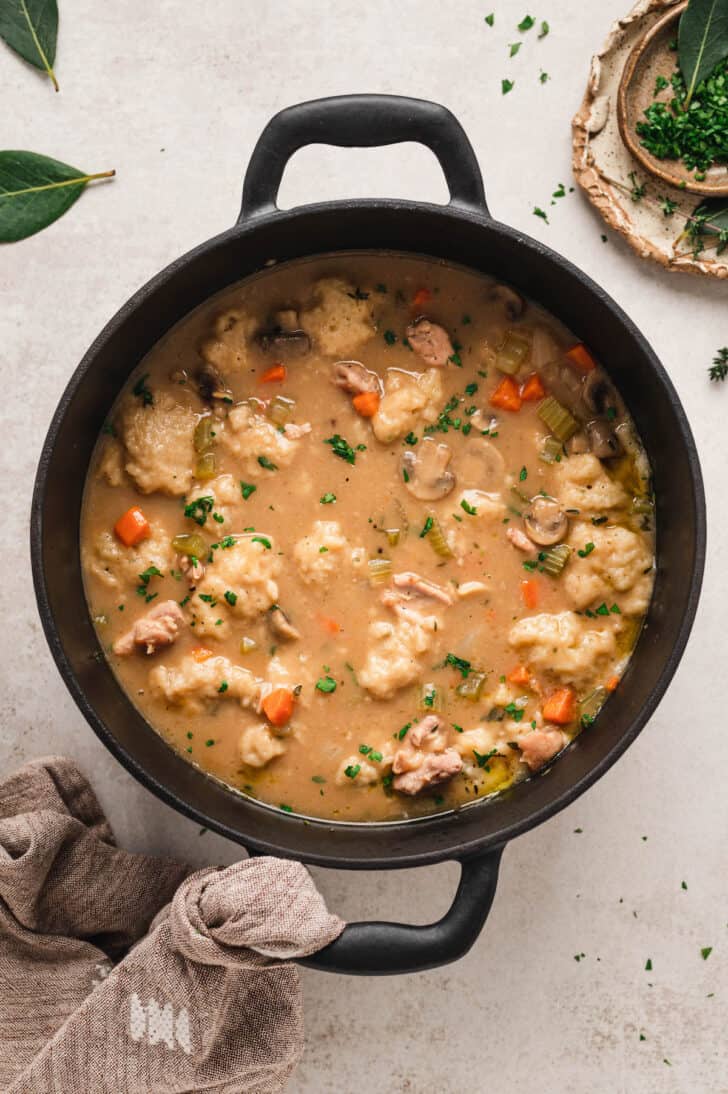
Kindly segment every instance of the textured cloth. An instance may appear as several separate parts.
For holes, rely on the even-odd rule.
[[[297,1062],[303,1047],[302,1006],[297,970],[291,959],[313,953],[335,939],[345,924],[329,914],[306,869],[298,863],[270,858],[249,859],[227,868],[210,867],[193,873],[184,865],[119,850],[93,791],[72,762],[53,758],[30,763],[0,785],[0,1089],[8,1094],[159,1094],[212,1091],[228,1094],[267,1094],[281,1089]]]

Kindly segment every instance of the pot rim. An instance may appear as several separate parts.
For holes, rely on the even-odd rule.
[[[453,202],[444,205],[401,199],[348,199],[262,213],[236,224],[179,256],[140,287],[102,328],[74,370],[60,398],[43,443],[33,490],[30,520],[30,540],[33,581],[43,628],[55,663],[76,704],[96,734],[118,761],[145,787],[177,811],[233,841],[263,853],[289,857],[332,868],[373,869],[402,868],[426,865],[453,858],[467,858],[501,846],[555,815],[581,795],[609,769],[636,738],[658,706],[681,659],[693,624],[701,590],[706,548],[705,496],[697,451],[688,420],[670,378],[641,331],[602,287],[567,259],[525,234],[492,218],[488,212]],[[69,660],[50,603],[42,549],[47,480],[61,426],[72,401],[83,384],[100,351],[141,304],[197,259],[275,225],[277,229],[324,214],[358,215],[364,211],[403,215],[417,213],[495,233],[560,268],[577,280],[609,310],[646,357],[654,376],[661,382],[678,421],[681,441],[687,456],[695,506],[694,555],[684,613],[676,632],[669,657],[663,662],[658,678],[637,716],[598,761],[557,796],[502,829],[453,845],[462,815],[492,807],[498,802],[485,800],[463,810],[386,823],[334,822],[288,814],[244,796],[245,805],[271,812],[278,824],[307,825],[337,833],[347,831],[386,833],[413,830],[450,837],[423,851],[392,850],[370,857],[343,858],[332,839],[332,852],[301,855],[283,842],[253,837],[187,803],[177,792],[150,773],[118,740],[91,704]],[[392,253],[428,256],[404,247],[391,247]],[[367,248],[342,246],[341,253],[364,252]],[[307,255],[281,258],[280,265]],[[465,260],[457,260],[462,266],[480,273]],[[430,254],[432,261],[444,261]]]

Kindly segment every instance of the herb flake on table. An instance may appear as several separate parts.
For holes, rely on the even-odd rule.
[[[526,15],[521,21],[518,25],[518,31],[525,32],[531,29],[535,24],[535,20],[531,15]]]
[[[491,27],[495,26],[494,25],[494,17],[495,19],[494,13],[490,13],[490,14],[485,16],[484,20],[487,25]]]
[[[87,174],[67,164],[33,152],[6,150],[0,152],[0,243],[18,242],[44,229],[64,214],[77,200],[89,182],[113,177],[114,171]]]
[[[513,88],[515,82],[508,79],[502,79],[501,84],[502,95],[505,95],[510,92]]]
[[[533,215],[543,219],[546,224],[550,223],[549,222],[548,217],[545,211],[536,205],[533,210]]]
[[[511,43],[509,47],[509,56],[514,57],[519,51],[521,47],[522,43],[517,41],[516,43]]]

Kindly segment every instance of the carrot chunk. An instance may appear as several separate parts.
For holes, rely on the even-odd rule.
[[[545,720],[559,725],[565,725],[572,721],[575,715],[576,699],[575,693],[571,687],[565,687],[552,693],[543,704],[542,711]]]
[[[267,695],[262,701],[261,706],[264,713],[272,725],[280,727],[286,724],[290,719],[293,712],[294,704],[293,692],[286,688],[276,688]]]
[[[272,366],[263,372],[259,379],[260,383],[280,382],[285,381],[287,374],[286,366],[281,363],[277,363]]]
[[[530,681],[530,673],[526,666],[519,664],[507,674],[506,678],[508,682],[518,686],[527,686]]]
[[[522,401],[518,386],[514,380],[509,376],[505,376],[498,386],[493,392],[490,397],[490,404],[495,407],[508,411],[515,412],[521,409]]]
[[[371,418],[377,413],[380,403],[380,397],[378,392],[374,391],[365,391],[353,397],[352,402],[355,409],[363,418]]]
[[[520,396],[523,401],[537,401],[543,399],[546,393],[541,380],[537,373],[533,373],[523,384],[520,391]]]
[[[316,617],[321,626],[332,635],[338,635],[342,629],[339,623],[333,618],[319,613]]]
[[[142,510],[137,506],[131,506],[117,521],[114,526],[114,531],[118,538],[128,547],[134,546],[150,536],[150,525]]]
[[[207,660],[213,656],[213,652],[207,648],[202,646],[196,646],[191,651],[191,655],[197,663],[201,663]]]
[[[607,690],[612,693],[618,686],[620,682],[620,677],[617,675],[613,675],[607,680],[605,685]]]
[[[432,298],[432,294],[430,290],[426,288],[420,288],[415,293],[412,300],[412,306],[416,309],[422,308],[429,304]]]
[[[521,592],[524,603],[527,609],[532,610],[538,608],[540,591],[537,579],[525,579],[521,581]]]
[[[583,343],[578,343],[566,351],[565,355],[570,362],[583,372],[589,372],[596,368],[596,363],[591,355]]]

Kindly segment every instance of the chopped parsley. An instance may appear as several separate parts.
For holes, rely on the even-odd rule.
[[[463,498],[461,501],[461,507],[468,515],[475,516],[477,513],[477,508],[469,504],[466,499]]]
[[[653,966],[652,959],[648,958],[645,965],[645,971],[651,971],[653,970]]]
[[[271,541],[267,537],[260,535],[255,535],[251,537],[251,542],[257,542],[262,544],[265,549],[271,549]]]
[[[545,71],[541,71],[539,77],[539,81],[544,85],[550,78],[549,74]]]
[[[270,460],[267,456],[263,455],[258,455],[257,460],[258,464],[263,468],[272,471],[278,470],[277,465]]]
[[[331,676],[327,675],[318,679],[315,686],[316,689],[325,694],[333,693],[337,688],[336,681]]]
[[[473,754],[479,768],[484,768],[488,773],[491,769],[487,766],[488,760],[498,753],[498,748],[493,748],[487,754],[481,754],[476,751],[478,750],[473,749]]]
[[[349,445],[347,441],[337,433],[327,439],[325,439],[323,443],[330,445],[335,455],[353,465],[355,462],[356,457],[354,449]]]
[[[541,23],[540,29],[538,34],[538,38],[541,39],[547,36],[550,30],[549,22],[543,20]]]
[[[218,693],[224,694],[227,691],[229,686],[227,681],[223,680],[218,688]]]
[[[240,483],[241,493],[244,500],[248,500],[251,496],[257,490],[257,486],[253,484],[247,483],[241,480]]]
[[[132,389],[133,394],[141,399],[143,406],[148,406],[153,404],[153,395],[146,383],[149,375],[148,373],[139,378]]]
[[[585,558],[595,550],[595,544],[592,542],[587,542],[582,550],[581,548],[577,551],[578,557]]]
[[[477,392],[478,388],[478,384],[474,382],[468,384],[465,388],[465,394],[471,397]]]
[[[596,610],[596,615],[603,616],[607,616],[610,614],[607,606],[605,602],[602,602]]]
[[[332,504],[336,502],[336,495],[330,492],[328,492],[321,496],[320,501],[321,504]]]
[[[322,784],[326,783],[326,777],[319,775],[315,775],[311,777],[311,781],[318,784]]]
[[[185,505],[184,511],[184,515],[194,521],[200,526],[204,526],[208,515],[212,512],[214,504],[214,498],[211,496],[202,496]]]
[[[432,516],[428,516],[425,521],[422,529],[419,534],[419,538],[425,538],[433,527],[434,521]]]
[[[494,13],[490,13],[490,14],[484,17],[484,21],[488,26],[493,27],[494,23]]]
[[[520,49],[522,44],[521,42],[510,43],[510,49],[509,56],[512,57],[516,55]]]
[[[533,27],[535,23],[535,19],[530,15],[526,15],[518,25],[518,31],[525,32],[529,30]]]
[[[215,511],[212,515],[213,519],[216,523],[224,523],[224,517],[220,514],[216,512]]]
[[[228,549],[236,545],[236,541],[235,536],[229,535],[224,537],[220,541],[218,545],[211,545],[214,546],[218,546],[222,549]]]
[[[383,337],[387,345],[391,345],[395,344],[397,340],[396,336],[392,330],[388,329],[384,331]]]
[[[514,85],[514,81],[506,79],[502,79],[501,83],[502,95],[506,95],[508,93],[513,89]]]
[[[533,210],[533,215],[534,215],[544,220],[545,223],[549,223],[548,217],[545,211],[536,205]]]
[[[412,724],[411,722],[407,722],[397,733],[396,736],[399,741],[403,740],[406,735]]]
[[[700,949],[701,956],[704,961],[708,959],[708,958],[712,952],[713,947],[709,946],[710,947],[704,947]]]
[[[516,706],[516,703],[511,702],[504,707],[504,711],[511,717],[513,721],[518,722],[522,721],[524,714],[524,710],[520,707]]]
[[[238,599],[238,595],[231,590],[227,590],[224,594],[224,598],[227,603],[233,608],[236,604]]]
[[[472,667],[471,662],[457,656],[452,653],[448,653],[445,658],[445,663],[456,669],[461,675],[463,679],[467,679]]]
[[[279,809],[287,813],[293,813],[293,809],[290,805],[283,803],[279,803]]]
[[[212,607],[216,606],[217,600],[212,594],[199,594],[199,599],[208,604]]]
[[[418,443],[418,439],[416,435],[411,431],[404,437],[404,441],[408,446],[414,447]]]
[[[345,776],[351,779],[355,779],[361,770],[361,765],[357,763],[352,765],[351,764],[346,767],[344,772]]]
[[[527,479],[528,475],[527,467],[523,466],[519,473],[519,481],[523,482]]]

